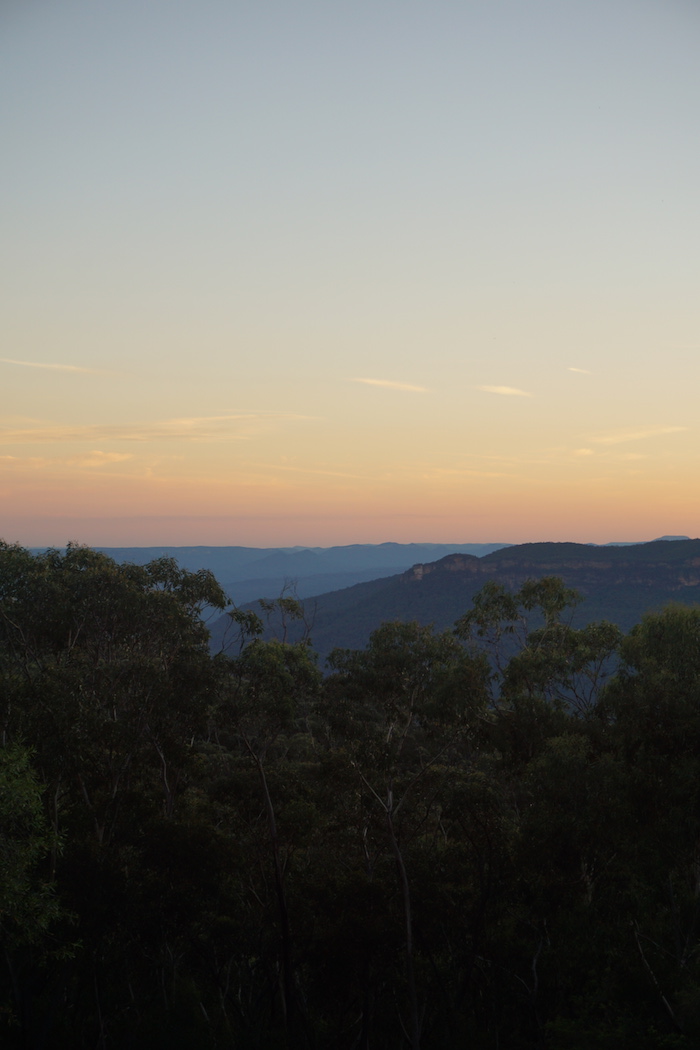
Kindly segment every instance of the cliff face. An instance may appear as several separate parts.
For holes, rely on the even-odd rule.
[[[436,572],[467,572],[473,574],[478,574],[483,570],[482,559],[462,555],[454,554],[432,563],[418,564],[402,575],[402,579],[411,580],[420,580],[431,573]]]
[[[630,548],[606,548],[604,555],[600,549],[578,544],[533,544],[511,547],[480,559],[459,554],[451,555],[432,563],[415,565],[399,578],[406,584],[417,584],[432,575],[432,585],[448,574],[462,575],[471,588],[475,578],[494,579],[509,588],[518,588],[528,579],[551,575],[558,576],[585,595],[601,589],[635,587],[666,590],[672,593],[688,588],[700,587],[700,540],[661,541]]]

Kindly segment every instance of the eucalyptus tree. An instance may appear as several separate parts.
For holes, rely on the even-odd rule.
[[[401,902],[407,1011],[399,1020],[412,1050],[420,1050],[424,1009],[416,973],[414,902],[408,856],[412,842],[432,836],[440,820],[441,796],[449,763],[469,753],[471,736],[486,707],[488,670],[485,660],[461,646],[450,632],[437,633],[416,623],[386,623],[372,633],[365,651],[335,650],[328,660],[334,673],[328,685],[328,720],[330,733],[344,736],[361,789],[361,801],[364,813],[361,844],[368,877],[372,878],[383,849],[387,847],[394,863]]]
[[[700,1000],[696,992],[700,981],[700,608],[671,603],[660,611],[647,613],[623,640],[621,647],[622,668],[603,693],[598,709],[610,749],[625,766],[629,822],[635,833],[623,840],[631,890],[626,909],[631,931],[629,948],[636,959],[650,998],[667,1017],[674,1028],[692,1041],[700,1038]]]
[[[275,602],[262,602],[260,607],[270,621],[279,614],[282,625],[282,639],[263,640],[263,622],[256,613],[235,609],[230,615],[239,636],[237,656],[218,655],[215,662],[218,674],[218,697],[212,717],[211,738],[219,749],[216,761],[229,786],[223,789],[229,797],[228,819],[240,827],[247,819],[251,858],[258,857],[260,879],[251,863],[242,872],[246,886],[241,895],[260,908],[260,926],[276,930],[276,944],[263,946],[260,956],[266,968],[267,984],[272,988],[273,1013],[279,1011],[286,1044],[293,1047],[305,1042],[308,1024],[302,980],[295,959],[295,929],[289,901],[288,882],[292,855],[299,846],[300,827],[307,822],[298,819],[303,803],[294,793],[300,782],[298,755],[308,752],[308,729],[322,679],[308,641],[286,642],[286,620],[303,621],[303,609],[295,599],[285,596]],[[253,789],[247,772],[252,771],[258,789]],[[274,908],[268,898],[267,885],[271,884]]]
[[[116,963],[125,975],[124,992],[144,973],[138,933],[127,916],[143,867],[149,829],[174,820],[191,763],[193,738],[204,732],[214,683],[202,610],[226,605],[223,593],[210,573],[187,573],[167,558],[143,566],[119,565],[103,554],[75,545],[34,555],[18,546],[0,545],[0,676],[2,680],[2,738],[5,749],[25,745],[50,827],[50,864],[45,876],[53,881],[65,915],[50,933],[53,955],[71,949],[58,969],[44,966],[37,951],[35,972],[27,979],[36,990],[60,980],[63,989],[38,998],[34,1014],[43,1016],[59,1046],[55,997],[62,994],[82,1004],[81,1013],[65,1014],[59,1024],[75,1023],[72,1037],[79,1043],[78,1030],[91,1026],[102,1041],[110,1018],[125,1008],[114,980]]]

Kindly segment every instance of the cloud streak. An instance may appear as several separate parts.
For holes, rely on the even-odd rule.
[[[82,425],[46,424],[29,427],[0,427],[0,444],[27,443],[57,443],[88,442],[95,444],[106,441],[146,442],[160,440],[216,441],[225,440],[247,440],[266,426],[279,423],[311,420],[315,417],[284,413],[257,413],[253,412],[206,417],[183,418],[139,424],[90,424]]]
[[[359,383],[368,385],[388,388],[405,392],[423,393],[428,392],[428,388],[396,381],[367,378],[358,378],[354,378],[347,380],[350,382]]]
[[[109,465],[114,463],[118,463],[133,459],[133,454],[129,453],[107,452],[96,450],[92,450],[87,457],[80,457],[74,460],[78,466],[89,468],[98,468]]]
[[[590,441],[597,444],[611,445],[640,440],[652,437],[688,431],[689,427],[681,426],[670,426],[659,425],[642,428],[621,430],[590,437]]]
[[[593,374],[589,370],[571,366],[568,369],[568,370],[575,373],[584,374],[588,375]]]
[[[507,386],[502,386],[482,385],[475,388],[478,390],[485,392],[503,396],[532,397],[531,393],[524,391],[520,389]]]
[[[442,468],[435,468],[432,473],[433,476],[446,477],[456,476],[465,477],[504,478],[510,478],[518,475],[508,472],[502,472],[484,471],[476,469]]]
[[[59,371],[77,374],[99,374],[104,375],[109,374],[105,370],[101,370],[65,364],[53,363],[32,362],[15,359],[0,357],[0,363],[25,367],[44,370]]]
[[[373,480],[377,480],[373,476],[321,469],[317,469],[297,467],[293,465],[267,464],[256,464],[257,468],[266,470],[272,472],[281,471],[309,475],[317,475],[364,481]]]

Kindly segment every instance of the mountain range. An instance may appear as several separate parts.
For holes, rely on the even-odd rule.
[[[210,547],[206,546],[112,547],[96,548],[120,563],[128,562],[143,564],[160,557],[174,557],[181,567],[192,571],[210,569],[232,601],[239,605],[264,597],[276,597],[285,589],[292,589],[298,597],[303,598],[400,573],[420,561],[436,560],[450,553],[468,554],[479,557],[507,546],[503,543],[473,544],[448,544],[426,543],[404,544],[388,542],[380,544],[357,544],[325,548],[317,547],[257,548],[237,546]]]
[[[700,539],[663,539],[643,544],[596,546],[574,543],[531,543],[499,548],[482,556],[454,551],[434,561],[418,562],[404,572],[305,599],[304,606],[313,646],[323,660],[334,647],[363,648],[372,630],[387,620],[415,620],[423,624],[433,623],[438,630],[448,628],[471,607],[473,597],[489,579],[513,591],[528,579],[556,575],[583,597],[570,616],[574,627],[602,618],[612,621],[627,632],[644,614],[673,600],[688,604],[700,603]],[[212,647],[216,651],[231,643],[230,618],[225,615],[211,625]],[[302,628],[292,626],[287,638],[297,638]]]

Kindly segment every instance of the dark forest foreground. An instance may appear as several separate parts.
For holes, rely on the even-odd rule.
[[[677,605],[649,615],[626,636],[604,621],[575,631],[567,622],[577,596],[554,577],[526,582],[515,595],[488,583],[452,632],[401,622],[383,624],[363,651],[335,651],[327,678],[319,673],[310,642],[262,641],[263,623],[252,613],[234,611],[235,656],[210,656],[202,610],[225,609],[226,598],[209,572],[188,573],[166,558],[145,566],[121,565],[85,547],[40,555],[0,546],[0,932],[2,936],[0,1043],[9,1050],[210,1050],[352,1050],[492,1050],[691,1050],[700,1042],[700,610]],[[300,617],[298,603],[282,598],[284,617]]]

